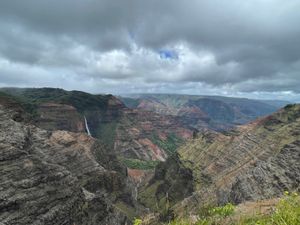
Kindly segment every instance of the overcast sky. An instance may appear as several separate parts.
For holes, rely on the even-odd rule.
[[[0,86],[40,87],[47,86],[81,90],[94,93],[139,93],[143,92],[219,95],[238,96],[255,98],[284,99],[300,102],[300,0],[191,0],[185,1],[163,0],[17,0],[0,0]]]

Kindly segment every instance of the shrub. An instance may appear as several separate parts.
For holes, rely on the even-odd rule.
[[[233,214],[234,212],[235,206],[233,204],[229,203],[224,206],[216,207],[215,207],[210,210],[209,209],[209,214],[212,216],[217,215],[222,217],[226,217]]]
[[[141,225],[142,224],[142,220],[137,218],[135,218],[133,222],[133,225]]]
[[[271,215],[256,219],[250,219],[245,223],[243,224],[247,225],[254,224],[252,223],[259,225],[299,225],[300,223],[300,200],[297,193],[293,193],[285,192],[285,197],[282,198],[277,205],[275,210]]]
[[[283,197],[276,206],[274,211],[268,215],[261,215],[261,214],[245,216],[241,218],[237,221],[233,220],[229,220],[231,225],[300,225],[300,198],[297,193],[293,193],[285,192]],[[234,212],[235,206],[229,203],[224,206],[206,209],[205,214],[200,214],[199,219],[196,223],[193,223],[188,219],[175,220],[167,225],[192,225],[190,224],[199,225],[219,225],[228,224],[228,219],[225,218],[231,216]],[[229,217],[231,219],[234,217]]]

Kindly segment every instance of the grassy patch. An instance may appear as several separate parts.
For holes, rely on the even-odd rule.
[[[145,161],[137,159],[125,158],[121,160],[123,161],[123,162],[126,166],[127,167],[131,169],[135,169],[146,170],[154,169],[159,162],[160,161]]]
[[[234,212],[234,205],[228,204],[222,207],[217,207],[207,210],[205,215],[199,216],[198,221],[192,223],[189,219],[177,219],[167,224],[170,225],[222,225],[226,224],[235,225],[300,225],[300,199],[297,193],[292,194],[286,193],[284,197],[280,201],[277,205],[275,209],[271,214],[267,215],[263,215],[261,214],[244,216],[238,220],[234,220]]]
[[[158,146],[158,147],[162,149],[169,155],[171,155],[176,152],[177,148],[183,143],[183,140],[175,135],[175,134],[172,133],[168,135],[166,140],[162,140],[155,134],[153,134],[151,138],[152,142]]]
[[[300,200],[298,196],[299,195],[295,193],[291,194],[287,193],[285,197],[281,199],[273,213],[269,215],[265,216],[261,215],[257,215],[256,217],[247,217],[241,220],[238,224],[243,225],[253,225],[251,224],[260,225],[299,225],[300,223]]]

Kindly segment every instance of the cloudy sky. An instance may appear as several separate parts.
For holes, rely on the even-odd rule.
[[[300,101],[300,0],[194,0],[184,1],[162,0],[21,0],[0,0],[0,86],[39,87],[47,86],[81,90],[96,93],[139,93],[143,92],[199,94],[285,99],[292,101]]]

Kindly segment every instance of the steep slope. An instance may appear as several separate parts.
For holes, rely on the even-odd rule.
[[[129,168],[135,163],[136,167],[143,168],[137,164],[146,164],[147,169],[151,165],[155,165],[154,161],[164,161],[179,146],[193,135],[193,130],[187,125],[180,123],[174,116],[161,115],[156,113],[126,108],[122,102],[112,95],[94,95],[77,91],[67,91],[60,89],[48,88],[30,89],[6,88],[1,90],[12,96],[22,103],[27,105],[28,111],[32,116],[33,123],[41,128],[49,130],[65,130],[75,132],[86,132],[86,124],[92,136],[99,139],[110,148],[115,150]]]
[[[116,136],[115,149],[128,158],[134,158],[144,160],[156,160],[163,161],[177,149],[183,142],[192,137],[193,131],[185,127],[173,117],[156,114],[152,112],[148,112],[136,110],[126,110],[123,115],[118,126],[117,125]]]
[[[77,132],[85,131],[83,115],[85,115],[89,118],[90,115],[94,116],[95,123],[93,123],[94,136],[98,136],[96,132],[99,126],[99,121],[109,121],[117,117],[125,106],[117,99],[111,95],[93,95],[78,91],[66,91],[61,89],[51,88],[30,88],[26,89],[18,88],[2,88],[1,91],[15,98],[15,100],[22,104],[27,106],[25,109],[32,115],[34,123],[40,127],[45,129],[54,130],[60,129]]]
[[[129,224],[136,211],[133,199],[127,183],[126,170],[117,160],[113,152],[108,150],[97,140],[81,133],[73,133],[65,131],[47,131],[28,124],[24,117],[25,113],[20,105],[9,98],[0,96],[0,209],[0,218],[1,224],[18,225],[28,224],[32,225],[90,224]]]
[[[179,170],[191,173],[190,179],[168,182],[163,179],[157,178],[152,180],[147,187],[141,190],[140,200],[146,205],[151,207],[160,201],[160,209],[170,202],[176,214],[181,214],[188,210],[191,212],[195,211],[207,204],[223,204],[227,202],[239,203],[248,200],[256,200],[280,196],[286,190],[299,190],[300,184],[300,105],[289,105],[272,115],[240,127],[234,131],[227,134],[223,134],[208,132],[199,135],[198,137],[182,147],[172,161],[182,168]],[[174,166],[169,170],[168,162],[163,164],[157,169],[156,174],[164,173],[171,177],[176,177],[178,170],[173,170]],[[186,182],[192,187],[190,193],[183,193],[181,189],[176,190],[176,185]],[[147,193],[154,193],[152,199],[146,199],[142,196],[147,196]],[[156,196],[165,196],[168,192],[168,200]],[[168,190],[172,189],[172,193]],[[189,194],[190,197],[185,198]]]
[[[235,98],[216,96],[178,95],[174,94],[135,94],[128,97],[121,98],[128,107],[137,108],[148,111],[152,111],[160,114],[178,116],[181,121],[185,124],[193,127],[199,130],[205,130],[208,128],[220,131],[229,129],[238,124],[244,124],[257,118],[274,112],[288,103],[283,101],[265,101],[242,98]]]
[[[39,105],[37,109],[37,113],[39,116],[35,121],[37,126],[48,130],[66,130],[74,132],[85,132],[85,126],[82,120],[82,117],[78,112],[75,107],[69,105],[53,103],[43,103]]]

